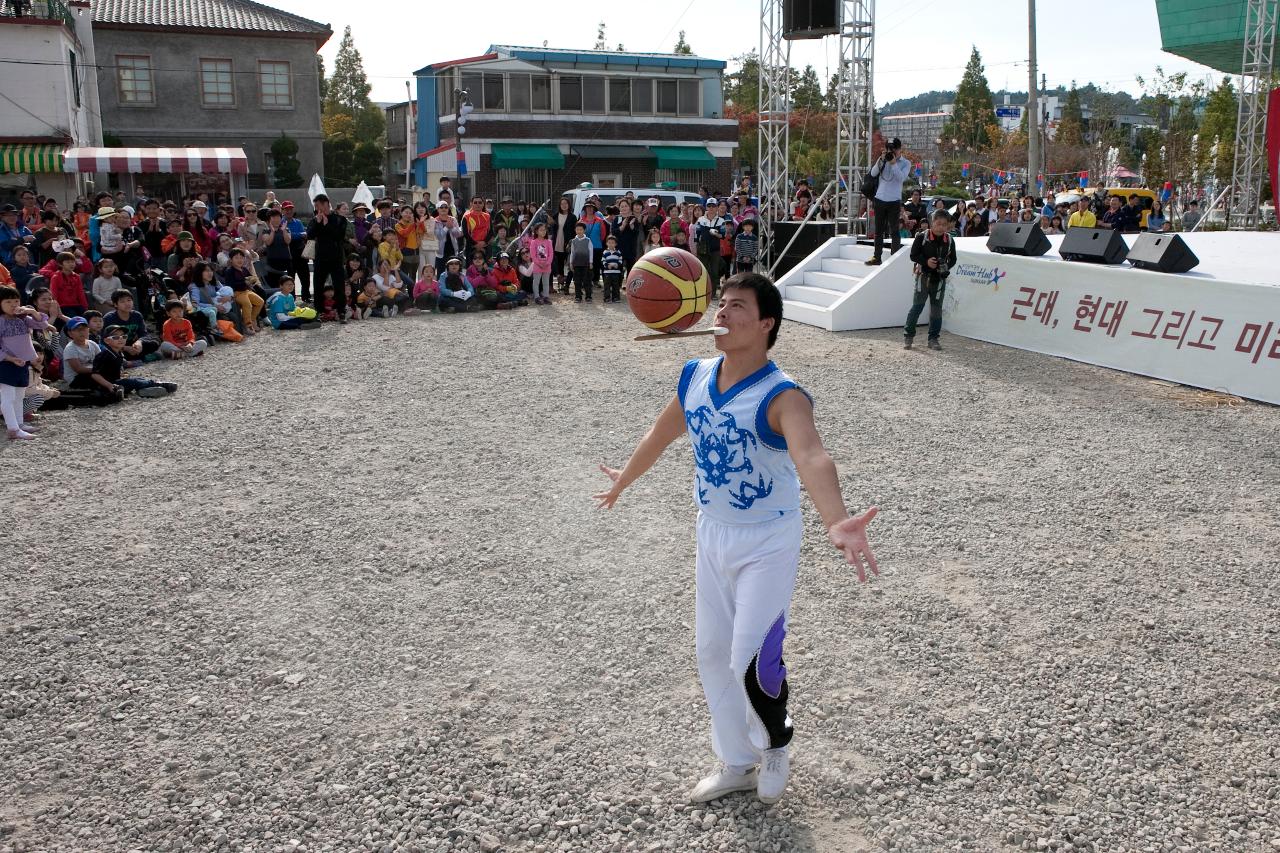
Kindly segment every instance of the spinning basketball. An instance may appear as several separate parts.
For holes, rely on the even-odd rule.
[[[682,331],[696,324],[708,307],[708,277],[705,269],[696,256],[684,250],[672,247],[663,247],[651,251],[636,261],[628,275],[626,289],[629,307],[638,320],[654,330],[669,333]]]

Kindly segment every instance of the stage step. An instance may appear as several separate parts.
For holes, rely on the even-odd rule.
[[[807,270],[802,273],[802,278],[804,286],[823,288],[843,293],[851,290],[858,285],[861,279],[833,272],[811,271]]]
[[[822,258],[822,272],[839,274],[853,279],[860,280],[872,272],[875,268],[866,266],[864,262],[852,259],[831,257],[833,258]]]
[[[784,319],[804,323],[822,328],[830,329],[831,315],[829,309],[811,304],[789,299],[783,299]]]
[[[803,285],[792,285],[787,287],[786,294],[787,299],[826,308],[843,296],[844,292],[826,288]]]

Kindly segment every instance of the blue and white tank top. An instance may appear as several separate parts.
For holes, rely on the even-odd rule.
[[[794,387],[809,396],[771,361],[721,394],[717,387],[723,357],[689,361],[683,369],[678,386],[678,398],[682,406],[696,465],[694,497],[699,510],[717,521],[728,524],[749,524],[773,519],[800,508],[800,483],[784,438],[769,426],[767,415],[769,403],[781,392]]]

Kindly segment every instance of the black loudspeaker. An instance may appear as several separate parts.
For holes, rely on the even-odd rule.
[[[1120,232],[1109,228],[1091,228],[1076,226],[1068,229],[1059,247],[1059,254],[1064,260],[1108,264],[1121,264],[1129,254],[1129,249]]]
[[[1029,256],[1042,256],[1051,248],[1049,238],[1044,235],[1037,222],[1023,223],[993,223],[987,245],[987,250],[996,253]]]
[[[1179,235],[1171,233],[1144,232],[1139,235],[1133,247],[1128,254],[1128,261],[1137,268],[1168,273],[1181,273],[1189,271],[1198,265],[1199,260]]]
[[[783,38],[788,40],[821,38],[821,37],[839,32],[839,0],[784,0],[783,9]]]

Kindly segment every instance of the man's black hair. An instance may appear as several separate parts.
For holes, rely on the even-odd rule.
[[[722,284],[723,291],[734,289],[750,290],[755,294],[760,318],[772,318],[774,322],[769,332],[768,345],[770,349],[775,345],[783,317],[783,306],[781,294],[771,280],[763,274],[750,272],[740,272],[725,280]]]
[[[122,299],[126,297],[132,299],[134,296],[133,292],[124,288],[120,288],[111,293],[111,301],[114,306]]]
[[[948,211],[944,209],[934,211],[931,217],[931,221],[935,221],[940,219],[944,219],[951,222],[953,218]]]

